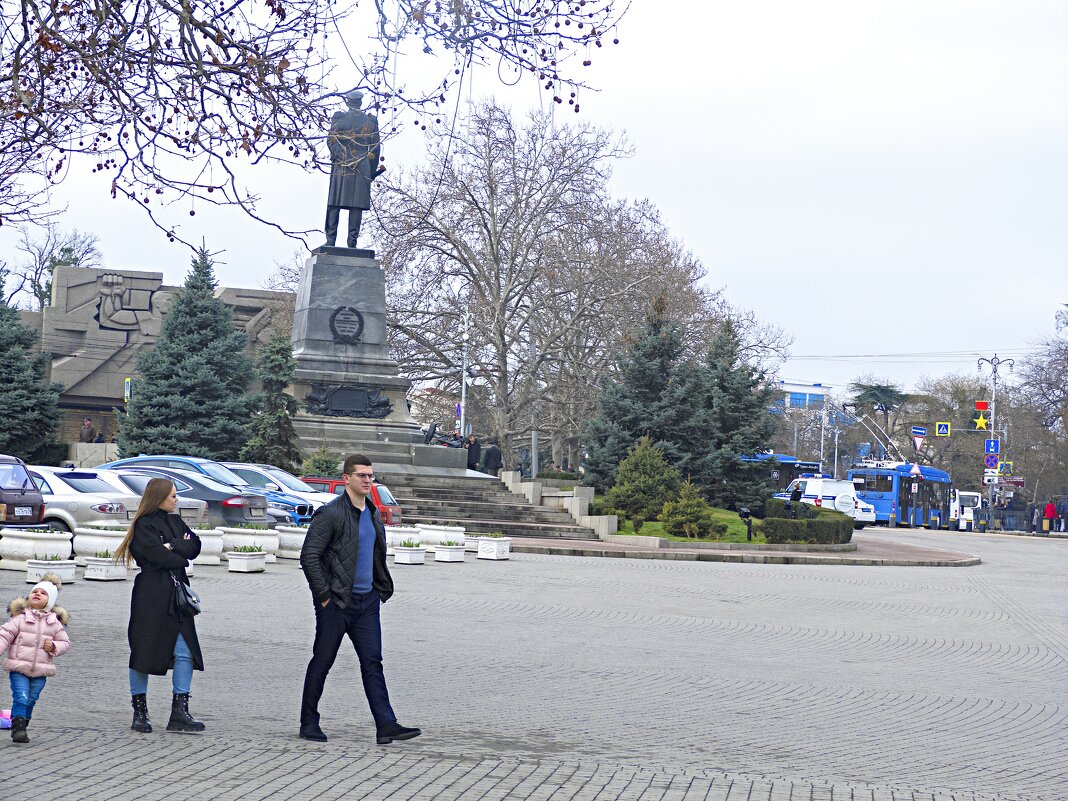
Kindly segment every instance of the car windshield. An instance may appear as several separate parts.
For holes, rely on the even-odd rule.
[[[298,478],[282,470],[275,468],[269,468],[264,470],[268,474],[285,487],[296,492],[316,492],[317,490]]]
[[[62,474],[56,474],[57,478],[78,492],[83,493],[100,493],[107,494],[116,492],[115,488],[106,482],[96,476],[88,477],[80,476],[76,477],[66,476]]]
[[[21,464],[0,464],[0,488],[7,489],[31,489],[33,484],[27,471]]]
[[[182,473],[183,478],[188,477],[188,481],[195,487],[198,486],[212,491],[233,493],[235,489],[234,485],[221,482],[202,474],[198,474],[180,471],[175,471]],[[242,481],[241,486],[248,486],[247,482]]]
[[[397,502],[386,487],[378,484],[377,489],[379,499],[382,505],[386,505],[393,506],[398,505]]]
[[[235,486],[249,486],[249,482],[230,469],[222,465],[211,462],[202,462],[197,464],[199,469],[216,481],[226,485]]]
[[[143,474],[131,474],[122,474],[118,477],[131,491],[138,495],[143,495],[147,487],[148,482],[155,477],[164,477],[170,479],[175,486],[176,491],[180,493],[191,489],[191,486],[179,480],[166,476],[154,476]]]

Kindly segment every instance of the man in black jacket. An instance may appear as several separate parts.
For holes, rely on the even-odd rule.
[[[320,728],[318,707],[326,677],[335,659],[343,637],[348,634],[358,655],[364,689],[376,724],[378,745],[421,735],[420,729],[400,726],[390,704],[382,667],[380,607],[393,594],[393,584],[387,568],[385,531],[378,510],[369,497],[374,479],[371,462],[366,456],[356,454],[346,458],[343,469],[346,490],[334,501],[316,510],[302,548],[300,562],[313,596],[316,620],[316,631],[312,658],[307,669],[303,691],[299,734],[302,739],[324,742],[328,739]]]

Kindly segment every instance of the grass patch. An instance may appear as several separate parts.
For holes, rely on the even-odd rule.
[[[667,537],[660,522],[652,521],[646,522],[639,533],[642,536],[660,537],[679,542],[732,542],[743,543],[748,542],[746,535],[746,526],[737,513],[725,509],[713,508],[713,515],[716,522],[727,524],[727,532],[717,537],[695,540],[684,537]],[[767,543],[759,527],[759,521],[754,521],[753,543]],[[631,520],[627,520],[624,526],[618,533],[631,535],[635,534]]]

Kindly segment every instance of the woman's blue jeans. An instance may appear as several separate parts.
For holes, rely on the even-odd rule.
[[[192,656],[183,636],[179,633],[174,650],[174,666],[172,672],[172,690],[174,694],[188,694],[190,690],[193,671],[193,665]],[[130,669],[129,674],[131,695],[140,695],[147,694],[148,684],[148,674]]]
[[[46,683],[46,677],[30,677],[14,671],[9,674],[12,697],[12,705],[11,712],[12,718],[22,717],[27,719],[31,719],[33,709]]]

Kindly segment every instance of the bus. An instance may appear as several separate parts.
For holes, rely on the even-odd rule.
[[[858,497],[875,506],[877,524],[889,525],[892,518],[896,525],[939,528],[949,526],[952,495],[952,483],[948,472],[922,465],[919,476],[912,475],[913,463],[881,461],[854,465],[846,475],[853,483]]]
[[[752,456],[742,456],[742,461],[751,462],[768,462],[768,480],[775,492],[780,492],[792,482],[804,474],[820,473],[820,462],[800,460],[793,456],[771,453],[765,453]]]

